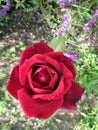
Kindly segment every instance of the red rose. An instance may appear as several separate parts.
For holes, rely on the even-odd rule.
[[[27,49],[23,51],[22,56],[21,54],[19,65],[15,66],[11,73],[10,78],[7,85],[7,89],[12,96],[19,100],[19,101],[24,112],[28,117],[47,118],[53,114],[58,108],[63,108],[73,110],[77,109],[76,108],[76,103],[81,97],[84,91],[85,90],[78,85],[78,84],[73,81],[73,79],[76,75],[74,67],[69,58],[65,57],[62,52],[54,52],[52,48],[51,48],[45,43],[41,42],[33,46],[28,47]]]

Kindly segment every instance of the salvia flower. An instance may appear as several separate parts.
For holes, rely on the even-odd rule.
[[[69,26],[70,16],[70,11],[67,11],[65,14],[63,21],[63,24],[62,24],[60,29],[58,31],[58,35],[60,36],[64,34],[67,30]]]
[[[98,16],[98,8],[95,12],[95,13],[91,19],[85,27],[85,30],[89,30],[93,25],[94,24],[96,23]]]
[[[68,0],[58,0],[57,3],[58,4],[62,6],[67,7],[73,4],[76,4],[77,2],[77,0],[70,0],[72,1]]]
[[[64,53],[65,56],[69,58],[74,62],[77,62],[78,58],[76,54]]]
[[[6,12],[10,10],[10,0],[6,0],[6,4],[4,8],[0,10],[0,16],[3,16]]]

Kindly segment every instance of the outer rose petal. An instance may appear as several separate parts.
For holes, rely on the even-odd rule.
[[[26,60],[24,59],[29,59],[30,58],[36,54],[43,54],[48,52],[52,52],[53,50],[53,49],[49,47],[46,43],[42,42],[40,42],[36,44],[27,48],[27,49],[23,51],[20,59],[20,65],[24,63],[23,62]]]
[[[18,99],[17,95],[17,91],[22,88],[24,87],[20,84],[19,79],[19,66],[17,66],[19,65],[15,66],[11,73],[10,78],[7,85],[7,89],[10,94],[17,99]]]
[[[76,108],[76,102],[78,102],[79,101],[81,97],[84,92],[84,88],[82,88],[77,84],[74,82],[73,81],[72,86],[65,95],[64,98],[64,102],[62,106],[62,108],[68,109],[71,110],[75,110]]]
[[[45,119],[49,117],[61,106],[63,102],[63,98],[61,98],[55,101],[54,100],[48,101],[44,101],[40,99],[33,99],[26,89],[22,88],[24,89],[22,89],[19,91],[18,92],[18,97],[22,108],[24,112],[27,116],[28,117],[44,118]]]
[[[66,67],[72,72],[74,78],[76,74],[76,73],[75,69],[70,59],[65,56],[64,55],[62,52],[50,52],[46,54],[51,57],[52,57],[52,58],[57,60],[58,61],[63,63],[63,65],[64,63]]]

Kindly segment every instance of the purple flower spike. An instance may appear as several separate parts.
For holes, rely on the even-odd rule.
[[[0,16],[3,16],[6,12],[10,10],[10,0],[6,0],[6,4],[4,8],[0,10]]]
[[[77,3],[77,0],[72,0],[72,3],[75,4]]]
[[[74,62],[77,62],[78,59],[76,54],[74,54],[64,53],[65,56],[69,58]]]
[[[62,0],[60,0],[56,3],[65,7],[66,7],[70,6],[70,2]]]
[[[61,5],[65,7],[67,7],[73,4],[76,4],[77,2],[77,0],[71,0],[73,1],[65,0],[58,0],[57,3],[57,4]]]
[[[58,31],[58,35],[60,36],[64,34],[68,28],[69,26],[70,16],[70,12],[68,10],[65,15],[63,20],[63,24],[62,24],[60,29]]]
[[[94,24],[96,23],[98,16],[98,8],[95,12],[95,13],[91,19],[85,27],[85,30],[89,30],[93,25]]]

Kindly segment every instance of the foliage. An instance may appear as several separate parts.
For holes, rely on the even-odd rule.
[[[94,94],[98,94],[98,88],[97,90],[98,84],[98,59],[97,55],[92,52],[89,51],[91,50],[87,50],[83,49],[79,54],[79,60],[76,67],[77,69],[78,75],[78,79],[81,85],[85,87],[87,92],[87,94],[94,93]]]
[[[0,9],[4,7],[6,3],[6,0],[0,0]]]
[[[81,119],[77,125],[76,124],[75,130],[98,130],[98,106],[96,107],[95,107],[90,111],[87,113],[86,114],[82,113],[83,117],[83,119]]]
[[[51,47],[56,51],[63,51],[64,53],[65,49],[65,37],[61,36],[57,37],[53,39],[48,43],[50,47]]]

